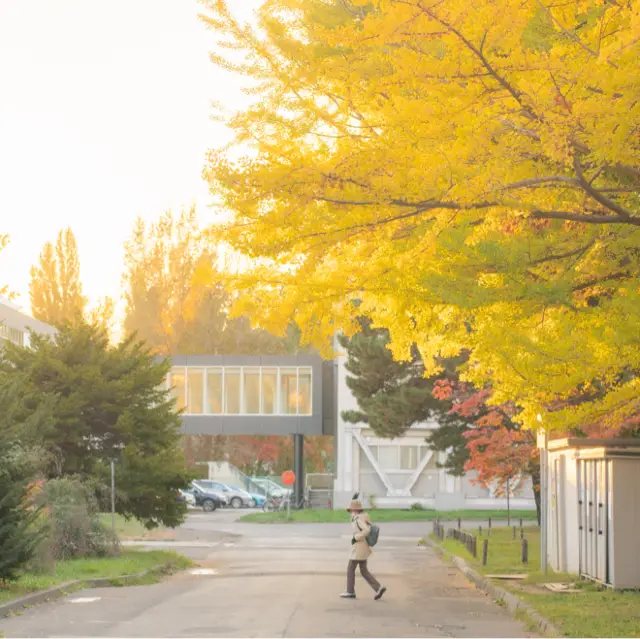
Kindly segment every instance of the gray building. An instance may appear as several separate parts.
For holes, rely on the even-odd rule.
[[[16,305],[5,298],[0,297],[0,345],[5,341],[9,341],[20,346],[28,347],[30,343],[30,330],[36,333],[52,335],[55,333],[55,328],[30,316],[25,313]]]

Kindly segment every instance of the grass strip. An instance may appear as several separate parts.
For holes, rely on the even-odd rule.
[[[466,528],[467,532],[477,535],[477,559],[471,555],[463,544],[452,539],[439,540],[433,535],[429,536],[446,551],[463,559],[472,569],[481,574],[527,574],[526,580],[518,581],[495,580],[496,584],[517,595],[557,627],[568,637],[640,637],[640,591],[621,592],[610,590],[588,581],[581,581],[575,576],[549,571],[545,576],[540,569],[540,536],[538,528],[524,527],[524,535],[529,545],[529,563],[523,565],[521,561],[521,542],[518,527],[514,541],[512,528],[494,528],[489,537],[484,529],[481,537],[476,529]],[[543,588],[543,582],[574,581],[579,593],[560,594],[550,592]],[[485,538],[489,540],[488,562],[486,566],[482,566],[482,544]]]
[[[25,573],[15,582],[0,584],[0,605],[37,591],[45,590],[70,581],[100,578],[111,578],[111,585],[122,585],[121,577],[149,571],[159,571],[140,578],[140,583],[155,583],[160,577],[161,569],[170,565],[172,571],[184,569],[191,564],[190,559],[171,551],[159,550],[146,552],[132,550],[122,551],[119,557],[112,557],[77,559],[57,562],[53,573]]]

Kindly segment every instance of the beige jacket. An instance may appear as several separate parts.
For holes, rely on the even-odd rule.
[[[351,522],[353,535],[357,542],[351,545],[350,554],[350,560],[363,561],[368,559],[372,552],[366,540],[366,538],[370,532],[371,520],[368,514],[364,512],[358,515],[352,516]]]

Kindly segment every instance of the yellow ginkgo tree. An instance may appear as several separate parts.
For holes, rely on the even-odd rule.
[[[540,413],[546,426],[562,431],[588,424],[609,427],[633,423],[639,411],[640,329],[640,0],[473,0],[266,0],[254,27],[236,22],[225,0],[209,0],[203,17],[219,38],[213,61],[247,77],[254,105],[227,120],[236,137],[233,145],[210,153],[204,174],[232,218],[217,228],[214,232],[254,265],[232,285],[241,292],[237,311],[248,312],[269,330],[283,329],[292,318],[302,327],[303,340],[322,345],[338,330],[353,332],[357,315],[365,314],[390,330],[394,356],[404,359],[415,342],[431,373],[440,358],[470,351],[464,377],[480,387],[492,379],[494,402],[514,401],[523,408],[518,419],[533,427]]]

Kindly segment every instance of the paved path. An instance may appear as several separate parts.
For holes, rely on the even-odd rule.
[[[253,525],[242,535],[232,521],[227,524],[232,530],[221,531],[215,513],[196,520],[208,533],[205,540],[190,540],[163,543],[197,559],[201,569],[208,569],[211,574],[195,575],[187,571],[153,586],[93,589],[75,593],[61,600],[27,610],[20,616],[0,620],[0,632],[7,637],[416,637],[507,637],[530,636],[508,613],[468,583],[456,570],[443,563],[431,549],[417,545],[419,536],[396,530],[381,538],[369,567],[389,589],[382,601],[374,602],[372,591],[359,576],[357,580],[357,601],[341,600],[337,596],[344,588],[344,573],[349,537],[344,525],[330,526],[332,537],[319,525],[285,525],[277,537],[268,532],[270,525]],[[385,524],[382,535],[386,535],[389,525]],[[224,536],[212,541],[215,534]]]

